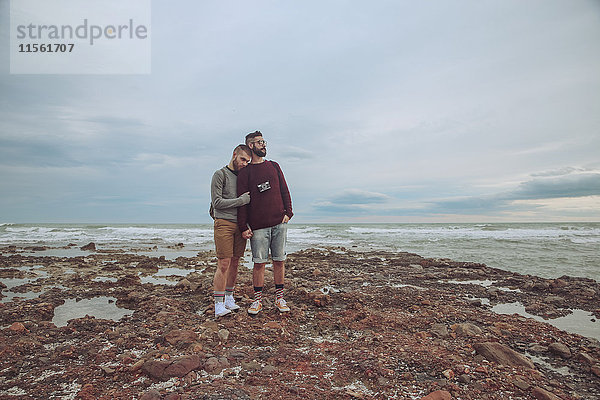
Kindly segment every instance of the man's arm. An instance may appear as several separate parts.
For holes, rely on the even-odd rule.
[[[293,215],[291,198],[287,184],[284,176],[282,171],[280,167],[277,163],[273,161],[273,163],[278,172],[280,189],[282,199],[285,210],[285,214],[288,218],[288,220],[292,218]],[[288,221],[283,221],[286,222]]]
[[[227,199],[223,197],[224,175],[223,171],[217,170],[213,175],[211,183],[211,199],[214,209],[221,209],[234,208],[249,203],[249,195],[245,193],[241,195],[236,198],[231,199]]]
[[[245,204],[238,207],[237,213],[237,217],[238,225],[240,232],[245,233],[249,228],[247,223],[248,211],[249,205]],[[242,169],[238,172],[237,183],[237,191],[238,195],[241,193],[245,193],[249,192],[248,181],[248,175],[247,171],[248,167]]]

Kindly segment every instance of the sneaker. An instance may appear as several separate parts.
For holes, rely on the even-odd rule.
[[[276,307],[278,308],[280,312],[289,312],[290,310],[290,309],[286,302],[283,298],[279,298],[281,299],[277,299],[275,302]]]
[[[227,309],[224,303],[222,302],[217,302],[219,303],[215,303],[215,317],[217,318],[228,314],[231,313],[231,310]]]
[[[234,311],[239,309],[240,307],[236,304],[233,296],[225,296],[225,302],[224,300],[225,307],[229,310]]]
[[[260,300],[257,300],[253,302],[248,310],[248,313],[254,315],[258,314],[262,309],[263,308],[262,303]]]

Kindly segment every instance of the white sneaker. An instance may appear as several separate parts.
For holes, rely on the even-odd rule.
[[[236,304],[233,296],[225,296],[225,302],[224,300],[225,307],[229,310],[234,311],[239,309],[241,307]]]
[[[224,303],[222,302],[219,302],[215,303],[215,317],[217,318],[228,314],[231,313],[231,310],[227,309]]]
[[[275,302],[276,307],[278,308],[280,312],[289,312],[290,310],[290,309],[286,302],[283,298],[279,298],[281,299],[277,299]]]
[[[262,303],[260,300],[257,300],[253,302],[248,310],[248,313],[252,315],[255,315],[259,313],[262,309],[263,308]]]

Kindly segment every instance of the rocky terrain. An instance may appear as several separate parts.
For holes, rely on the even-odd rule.
[[[13,247],[0,249],[0,288],[4,289],[0,305],[0,399],[474,399],[600,399],[600,344],[597,339],[559,330],[552,325],[518,315],[497,314],[490,309],[497,304],[519,302],[530,314],[554,319],[568,314],[575,308],[591,313],[589,318],[600,318],[600,285],[593,280],[569,277],[546,279],[503,271],[479,264],[424,258],[410,253],[356,252],[342,248],[301,251],[288,256],[285,294],[292,312],[281,315],[273,306],[272,273],[267,269],[264,311],[253,318],[245,312],[252,298],[251,269],[240,266],[236,295],[241,311],[214,320],[212,282],[216,261],[213,251],[174,260],[134,253],[115,253],[89,246],[89,256],[67,258],[20,254],[23,249]],[[82,315],[64,322],[57,319],[62,306],[74,309],[93,298],[127,314],[114,319]]]

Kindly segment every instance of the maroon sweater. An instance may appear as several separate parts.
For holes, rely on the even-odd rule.
[[[250,164],[239,171],[237,179],[237,191],[238,195],[246,192],[250,192],[250,203],[238,208],[237,218],[239,229],[243,232],[247,230],[249,225],[252,230],[276,226],[282,222],[284,215],[287,215],[290,219],[293,215],[291,199],[285,179],[279,166],[275,161],[265,161],[258,164]],[[271,188],[260,192],[258,185],[268,181]]]

